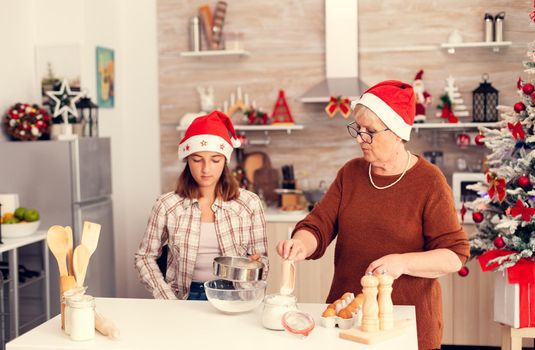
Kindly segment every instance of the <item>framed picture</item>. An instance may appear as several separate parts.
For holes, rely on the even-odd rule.
[[[36,46],[35,51],[36,77],[36,86],[39,87],[39,94],[42,99],[42,104],[46,106],[50,105],[49,97],[46,94],[47,91],[52,91],[58,89],[63,80],[67,79],[70,87],[72,91],[80,91],[81,83],[81,51],[79,45],[61,45],[57,46]]]
[[[96,67],[97,103],[100,108],[113,108],[114,106],[114,55],[114,51],[111,49],[100,47],[96,47]]]

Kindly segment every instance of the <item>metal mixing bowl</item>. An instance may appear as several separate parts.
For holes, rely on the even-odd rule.
[[[261,304],[264,297],[267,284],[265,281],[249,282],[235,282],[219,279],[204,282],[205,291],[208,301],[217,309],[226,313],[239,313],[251,311]]]

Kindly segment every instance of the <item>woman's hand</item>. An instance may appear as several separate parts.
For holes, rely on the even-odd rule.
[[[303,260],[307,257],[307,251],[303,242],[299,239],[292,238],[292,239],[280,241],[277,245],[277,252],[283,259],[290,260],[298,261]]]
[[[378,259],[372,262],[367,268],[366,273],[372,272],[374,274],[380,274],[385,273],[391,276],[396,279],[406,272],[406,260],[403,254],[389,254]]]

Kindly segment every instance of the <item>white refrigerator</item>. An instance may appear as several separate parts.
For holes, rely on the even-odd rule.
[[[82,138],[77,140],[65,141],[0,142],[0,193],[18,193],[21,206],[30,207],[39,210],[41,217],[40,230],[46,230],[52,225],[72,226],[74,235],[73,239],[75,248],[81,241],[83,221],[97,222],[102,226],[97,249],[91,257],[85,282],[88,287],[87,294],[99,297],[115,297],[115,278],[114,246],[111,173],[111,147],[109,138]],[[55,258],[49,255],[50,267],[51,315],[59,314],[59,272]]]

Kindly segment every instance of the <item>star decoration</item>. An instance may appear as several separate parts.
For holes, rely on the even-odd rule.
[[[220,144],[220,149],[223,150],[224,150],[225,147],[224,144]]]
[[[201,146],[205,147],[206,145],[207,147],[207,143],[204,139],[202,142],[201,140]]]
[[[191,150],[190,149],[189,143],[188,146],[187,144],[185,150],[187,151]]]
[[[47,91],[46,93],[54,102],[54,117],[61,116],[65,113],[70,114],[76,117],[78,116],[77,110],[75,104],[82,96],[84,92],[72,92],[69,85],[67,80],[64,79],[59,90],[57,91]]]

